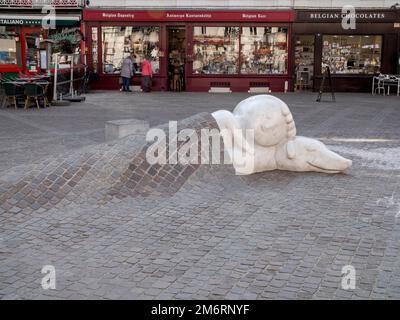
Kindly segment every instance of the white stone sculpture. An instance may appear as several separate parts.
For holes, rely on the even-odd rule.
[[[336,173],[343,172],[352,165],[352,161],[341,156],[330,150],[321,142],[317,140],[300,136],[297,136],[292,139],[286,141],[279,144],[276,149],[275,157],[277,169],[293,171],[312,171],[328,173]]]
[[[212,113],[218,124],[224,143],[225,148],[237,174],[250,174],[258,172],[274,170],[305,171],[313,171],[329,173],[336,173],[344,171],[351,166],[352,162],[331,151],[319,140],[296,136],[296,127],[291,113],[288,107],[282,100],[270,95],[256,95],[241,101],[232,112],[221,110]]]

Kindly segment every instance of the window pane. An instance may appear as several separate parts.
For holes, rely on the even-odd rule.
[[[141,68],[142,62],[145,56],[149,54],[154,74],[159,72],[159,27],[102,27],[103,60],[103,73],[119,73],[120,71],[123,59],[130,54],[134,54],[134,60],[136,72],[141,72]]]
[[[3,64],[17,64],[16,43],[16,35],[11,28],[6,27],[4,26],[0,26],[0,65]]]
[[[339,74],[349,73],[360,74],[370,74],[379,73],[381,62],[381,52],[382,36],[342,36],[335,35],[331,36],[323,36],[323,56],[322,63],[328,65],[330,68],[332,73]]]
[[[241,73],[246,74],[287,74],[287,59],[288,55],[287,48],[287,28],[273,27],[242,27],[241,44]]]
[[[0,64],[17,64],[16,51],[16,42],[14,38],[8,39],[0,38]]]
[[[193,51],[194,53],[193,72],[197,74],[238,74],[239,46],[239,27],[199,27],[194,27]]]
[[[96,27],[92,27],[92,61],[94,73],[98,71],[97,67],[98,69],[98,28]]]

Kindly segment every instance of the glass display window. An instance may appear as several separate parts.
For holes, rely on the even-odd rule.
[[[93,69],[96,73],[98,70],[98,28],[96,27],[92,27],[92,49],[91,47],[92,53],[92,59]]]
[[[238,64],[239,62],[239,27],[196,26],[194,27],[193,42],[193,51],[194,55],[193,68],[193,74],[238,74],[239,68]]]
[[[242,74],[287,74],[288,54],[288,32],[287,28],[275,27],[243,27],[241,35],[241,65],[240,70]]]
[[[322,67],[327,64],[330,68],[332,74],[374,74],[380,72],[382,47],[382,36],[378,35],[324,35],[323,40]]]
[[[159,37],[160,32],[159,27],[135,27],[123,26],[121,27],[102,27],[103,70],[104,73],[120,73],[122,62],[124,58],[131,54],[133,55],[136,72],[140,73],[143,60],[147,56],[149,56],[152,67],[154,73],[159,73],[160,64],[159,61]]]
[[[17,65],[17,41],[18,37],[13,28],[8,27],[4,26],[0,26],[0,65]]]

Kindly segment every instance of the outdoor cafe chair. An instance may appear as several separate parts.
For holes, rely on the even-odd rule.
[[[34,99],[36,103],[37,108],[40,109],[39,98],[43,97],[43,88],[35,83],[26,83],[24,87],[25,87],[25,95],[26,97],[25,101],[25,105],[24,109],[27,109],[28,107],[28,102],[31,100],[29,99]]]
[[[8,101],[8,106],[10,106],[10,100],[14,105],[15,109],[19,108],[18,107],[18,98],[23,98],[24,94],[24,86],[9,82],[4,82],[3,85],[6,98],[7,103]]]
[[[400,75],[379,74],[381,75],[375,76],[373,77],[372,88],[372,93],[376,95],[376,92],[381,93],[381,91],[383,95],[386,95],[386,87],[384,86],[387,86],[387,95],[390,95],[390,86],[394,86],[397,92],[397,96],[399,96],[400,94]],[[377,82],[377,85],[375,85],[375,82]]]
[[[400,94],[400,75],[389,75],[389,76],[386,83],[384,83],[388,86],[388,90],[387,94],[390,95],[390,87],[393,86],[395,87],[397,94],[398,97]]]
[[[50,107],[50,104],[47,97],[47,94],[49,83],[47,80],[38,80],[35,82],[40,88],[41,86],[41,93],[39,97],[43,99],[44,105],[44,107]]]
[[[373,77],[373,81],[377,80],[377,85],[374,89],[373,94],[376,94],[378,91],[378,95],[381,91],[385,96],[385,90],[384,83],[385,77],[382,75],[378,75],[380,76]]]

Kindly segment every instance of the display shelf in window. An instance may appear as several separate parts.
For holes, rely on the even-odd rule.
[[[193,73],[198,74],[238,74],[239,46],[239,27],[194,27],[194,42],[193,50],[194,54],[193,69]]]
[[[241,68],[240,70],[242,74],[283,74],[287,73],[287,28],[267,27],[243,27],[241,37]]]
[[[322,62],[330,66],[331,72],[334,74],[371,74],[378,73],[380,69],[381,59],[381,50],[382,36],[323,36],[323,49]]]
[[[151,62],[154,73],[159,73],[159,58],[158,54],[159,50],[159,27],[135,27],[126,26],[122,27],[103,27],[101,28],[103,36],[103,51],[106,52],[103,56],[103,73],[119,73],[121,68],[122,62],[127,55],[132,54],[134,58],[135,67],[137,72],[141,73],[141,65],[146,55],[150,57]],[[109,48],[113,48],[113,52],[105,51]]]

